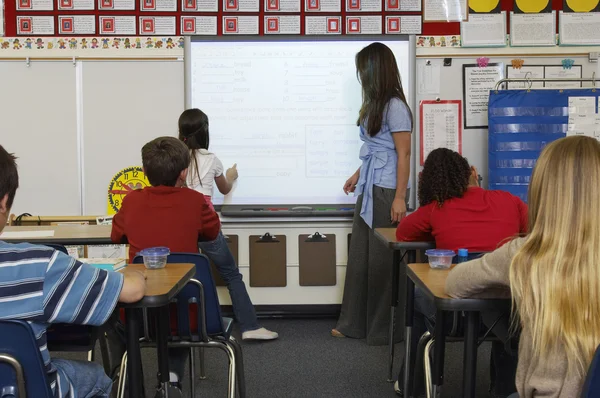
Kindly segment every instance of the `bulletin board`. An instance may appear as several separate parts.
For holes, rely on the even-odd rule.
[[[463,65],[476,64],[476,56],[464,57],[451,58],[450,66],[444,66],[444,58],[417,58],[417,71],[418,81],[416,93],[416,99],[417,103],[424,100],[434,100],[438,97],[442,100],[459,100],[464,101],[463,92]],[[488,187],[488,128],[481,128],[465,129],[462,133],[462,153],[468,160],[470,164],[476,166],[483,179],[483,186]],[[524,63],[523,67],[544,65],[561,67],[561,62],[565,56],[558,55],[554,57],[545,56],[524,58]],[[591,77],[596,70],[598,63],[590,63],[587,56],[569,56],[574,62],[573,70],[577,70],[581,67],[583,77]],[[512,76],[519,71],[512,68],[511,63],[514,56],[489,56],[489,64],[503,63],[508,76]],[[527,88],[525,83],[511,83],[509,88],[514,89]],[[417,165],[422,162],[420,153],[415,153]],[[419,132],[421,120],[417,118],[415,127]],[[583,82],[583,88],[590,88],[592,84]],[[420,145],[420,137],[415,134],[418,149]],[[417,169],[417,174],[421,170]]]
[[[326,35],[347,34],[351,35],[370,34],[422,34],[421,1],[379,0],[5,0],[5,36],[120,36],[231,35]]]

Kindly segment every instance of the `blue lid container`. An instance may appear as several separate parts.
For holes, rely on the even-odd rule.
[[[430,267],[434,269],[446,269],[451,267],[453,258],[455,254],[455,252],[451,250],[437,249],[428,249],[425,253],[428,257]]]
[[[428,256],[441,256],[445,257],[448,256],[452,256],[452,258],[455,254],[455,252],[451,250],[441,249],[429,249],[424,253]]]
[[[165,247],[154,247],[142,250],[139,254],[143,256],[144,265],[148,269],[160,269],[166,267],[167,259],[170,253],[169,248]]]
[[[468,257],[468,249],[458,249],[458,256],[461,257]]]

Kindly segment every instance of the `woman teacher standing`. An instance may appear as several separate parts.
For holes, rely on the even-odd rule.
[[[336,327],[331,333],[336,337],[366,338],[369,345],[383,345],[387,343],[389,330],[389,305],[392,286],[391,274],[393,255],[374,235],[374,228],[392,227],[406,215],[411,148],[412,115],[404,93],[396,60],[391,50],[382,43],[373,43],[360,51],[356,56],[357,75],[362,87],[363,100],[357,123],[360,128],[360,138],[363,142],[359,156],[363,164],[346,182],[343,189],[346,194],[353,192],[358,196],[354,216],[341,313]]]

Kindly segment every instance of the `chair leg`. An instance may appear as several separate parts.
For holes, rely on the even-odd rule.
[[[231,337],[230,342],[234,350],[236,357],[236,375],[238,394],[239,398],[245,398],[246,396],[245,376],[242,349],[239,343],[235,338]]]
[[[204,347],[200,347],[199,349],[200,367],[200,378],[201,380],[205,380],[206,379],[205,366],[205,349]]]
[[[222,348],[226,351],[229,359],[229,369],[228,392],[228,398],[235,398],[236,394],[236,371],[235,373],[236,365],[236,358],[234,349],[227,343],[221,344]]]
[[[123,355],[121,363],[120,370],[118,385],[117,398],[125,398],[125,391],[127,375],[127,353],[126,351]]]
[[[427,398],[433,398],[433,390],[432,373],[430,355],[434,342],[432,338],[426,345],[423,357],[425,378],[425,384],[426,394]]]
[[[189,354],[190,360],[190,371],[189,369],[190,377],[190,394],[191,398],[195,398],[195,349],[196,348],[192,347]]]

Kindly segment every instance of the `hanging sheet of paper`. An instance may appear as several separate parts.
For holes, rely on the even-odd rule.
[[[567,136],[576,135],[584,135],[592,137],[596,137],[596,120],[597,116],[596,109],[596,97],[569,97],[568,104],[568,125]]]
[[[567,69],[566,69],[561,66],[545,66],[545,78],[565,79],[576,78],[582,78],[582,65],[574,65]],[[548,81],[544,83],[546,88],[582,88],[582,82],[568,82],[570,81],[562,82],[550,82]]]
[[[544,79],[544,65],[531,65],[529,66],[523,66],[518,69],[507,66],[507,78],[512,79]],[[544,85],[543,82],[531,82],[531,88],[529,82],[509,82],[508,85],[508,89],[518,89],[539,88],[543,88]]]
[[[486,128],[488,124],[488,108],[489,94],[490,90],[494,89],[497,82],[504,78],[504,63],[495,63],[481,67],[477,65],[463,65],[463,97],[465,102],[464,107],[465,128]]]
[[[582,13],[572,13],[559,11],[559,39],[561,45],[600,45],[600,12]]]
[[[305,34],[309,35],[341,34],[341,17],[337,16],[305,16]]]
[[[445,148],[450,149],[462,154],[462,122],[461,118],[462,112],[460,100],[446,100],[442,101],[432,100],[420,101],[421,130],[420,128],[420,161],[422,165],[430,152],[438,148]]]
[[[432,62],[428,60],[429,64],[422,65],[418,67],[418,80],[417,78],[418,92],[420,94],[440,94],[441,68],[437,59]]]
[[[467,20],[468,14],[467,0],[428,0],[423,2],[423,18],[424,22],[459,22]]]
[[[510,17],[510,38],[511,46],[554,46],[556,43],[556,22],[555,11],[550,13],[530,14],[520,14],[511,12]]]
[[[469,14],[469,20],[461,23],[461,43],[463,47],[483,47],[481,46],[495,47],[506,46],[506,13],[502,12],[497,14]]]

